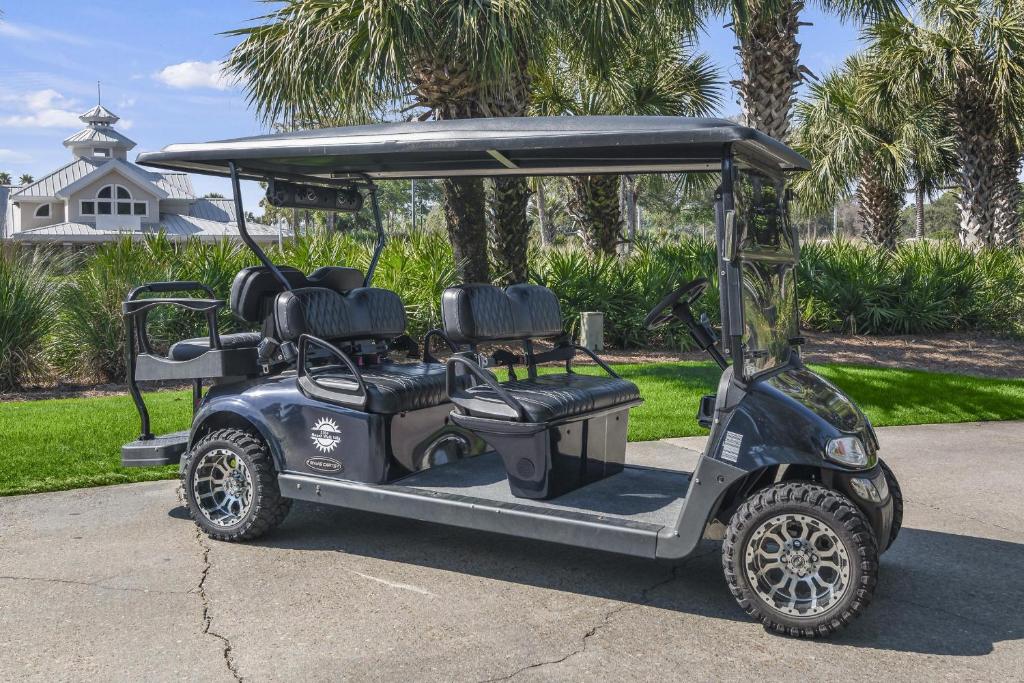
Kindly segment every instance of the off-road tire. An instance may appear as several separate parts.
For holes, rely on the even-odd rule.
[[[838,492],[808,482],[784,482],[756,492],[738,508],[727,527],[722,552],[723,569],[728,587],[742,609],[750,616],[764,625],[767,631],[794,637],[811,638],[828,636],[848,626],[870,603],[877,580],[878,568],[876,539],[867,521],[854,503]],[[786,614],[764,601],[750,585],[747,575],[744,556],[747,543],[759,525],[776,516],[784,513],[794,513],[810,517],[830,527],[845,545],[849,553],[850,575],[847,589],[834,605],[821,614],[813,616],[795,616]]]
[[[264,442],[252,433],[239,429],[227,428],[211,432],[198,441],[184,456],[181,465],[181,489],[189,515],[204,533],[212,539],[232,542],[253,540],[279,525],[285,519],[291,508],[292,500],[281,496],[272,459]],[[218,526],[209,521],[198,507],[191,483],[194,469],[204,453],[213,448],[227,448],[242,460],[251,473],[253,489],[249,508],[245,514],[236,524],[229,526]]]
[[[894,543],[901,529],[903,520],[904,508],[904,503],[902,491],[897,479],[894,473],[884,461],[879,458],[879,463],[885,475],[887,487],[893,502],[893,517],[889,537],[889,541],[885,551]]]

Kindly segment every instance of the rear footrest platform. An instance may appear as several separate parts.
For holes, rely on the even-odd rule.
[[[150,439],[138,439],[121,447],[121,464],[125,467],[144,467],[177,464],[188,446],[189,430],[156,436]]]

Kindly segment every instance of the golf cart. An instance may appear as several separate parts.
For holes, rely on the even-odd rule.
[[[129,384],[142,420],[142,435],[121,450],[124,466],[179,464],[186,506],[198,526],[214,540],[251,540],[281,523],[295,499],[649,558],[687,558],[704,537],[722,539],[726,582],[742,608],[769,629],[795,636],[825,636],[845,626],[869,604],[876,581],[879,557],[899,531],[902,507],[898,484],[877,455],[878,438],[853,401],[801,363],[795,269],[799,254],[797,234],[787,218],[786,174],[808,168],[806,160],[780,142],[725,120],[661,117],[550,117],[400,123],[295,132],[200,144],[181,144],[138,156],[140,165],[231,177],[241,237],[262,264],[239,272],[230,289],[229,311],[262,331],[220,335],[216,313],[224,306],[203,283],[149,283],[134,289],[124,303]],[[557,296],[545,287],[523,283],[503,288],[472,282],[446,289],[441,304],[443,325],[418,343],[406,336],[406,313],[399,294],[371,286],[384,241],[375,180],[394,179],[665,172],[714,173],[721,179],[715,197],[721,336],[691,310],[709,284],[703,277],[669,292],[645,318],[649,330],[676,319],[723,370],[717,393],[702,398],[697,419],[711,434],[692,473],[625,463],[628,411],[642,402],[639,390],[591,352],[566,339]],[[369,198],[379,235],[367,272],[332,263],[309,273],[272,261],[246,232],[239,180],[266,181],[268,201],[275,206],[355,211]],[[189,431],[154,436],[138,384],[142,380],[191,380],[195,415]],[[147,334],[147,315],[159,306],[179,306],[207,315],[209,336],[176,342],[164,356],[156,353]],[[574,373],[573,360],[588,355],[602,374]],[[189,290],[205,293],[205,298],[144,296]],[[436,359],[431,345],[447,347],[446,361]],[[563,365],[558,372],[539,372],[539,365]],[[505,382],[491,370],[508,369]]]

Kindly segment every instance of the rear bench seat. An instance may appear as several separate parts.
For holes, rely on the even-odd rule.
[[[404,334],[407,322],[404,305],[396,293],[383,289],[358,287],[342,294],[324,287],[303,287],[279,294],[274,302],[274,316],[277,338],[297,343],[302,335],[310,335],[336,345],[357,341],[389,341]],[[359,372],[367,393],[359,393],[359,382],[353,373],[338,365],[318,368],[313,375],[300,378],[300,385],[305,392],[320,399],[370,412],[390,415],[433,407],[447,402],[445,366],[434,363],[398,363],[387,361],[360,367]]]
[[[642,402],[637,387],[608,369],[608,377],[574,374],[568,364],[566,373],[537,375],[532,347],[533,340],[564,337],[563,323],[556,295],[545,287],[519,283],[503,290],[488,284],[470,284],[446,289],[442,297],[442,316],[445,333],[451,341],[474,349],[481,343],[522,342],[530,377],[499,383],[475,362],[476,353],[457,354],[449,362],[449,377],[476,376],[469,386],[449,386],[449,397],[459,410],[451,416],[454,421],[476,432],[502,455],[514,495],[530,498],[549,498],[622,470],[629,408]],[[576,346],[558,345],[553,357],[570,360]]]

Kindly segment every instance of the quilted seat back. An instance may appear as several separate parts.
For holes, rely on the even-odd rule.
[[[279,339],[283,341],[293,341],[303,334],[308,334],[327,340],[388,339],[403,335],[407,322],[404,306],[395,292],[381,289],[359,287],[343,293],[324,287],[306,287],[280,293],[275,300],[274,312],[275,326]]]
[[[446,335],[455,343],[476,343],[490,341],[507,341],[553,337],[563,335],[563,323],[559,304],[556,295],[549,289],[538,285],[520,284],[509,286],[503,290],[491,284],[467,284],[446,289],[442,296],[442,319]]]

